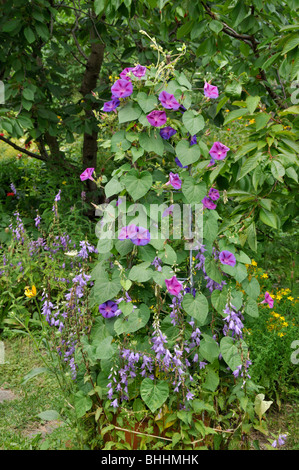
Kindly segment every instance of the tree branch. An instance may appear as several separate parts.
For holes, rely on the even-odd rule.
[[[44,162],[48,162],[48,159],[43,156],[40,154],[35,153],[21,147],[10,140],[3,136],[0,136],[0,140],[1,140],[20,152],[21,152],[33,158],[35,158]]]

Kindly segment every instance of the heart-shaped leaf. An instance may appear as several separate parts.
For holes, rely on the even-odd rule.
[[[140,388],[141,398],[151,411],[153,413],[162,406],[167,399],[169,395],[169,387],[166,381],[161,381],[155,382],[149,378],[145,378],[142,382]]]
[[[190,146],[189,142],[185,140],[181,140],[176,146],[176,153],[178,158],[183,166],[184,166],[197,162],[201,155],[201,152],[199,146],[197,145]]]

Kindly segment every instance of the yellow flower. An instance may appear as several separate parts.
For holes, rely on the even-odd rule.
[[[287,327],[288,325],[288,323],[287,322],[283,322],[282,325],[283,327]]]
[[[268,274],[267,273],[263,273],[261,277],[264,278],[268,278]]]
[[[62,181],[62,185],[63,183],[64,185],[68,183],[66,181]]]
[[[282,295],[278,294],[277,293],[276,298],[277,300],[281,300],[282,299]]]
[[[35,297],[37,293],[36,288],[33,284],[31,289],[28,287],[29,286],[25,287],[25,295],[29,298]]]
[[[251,124],[255,123],[255,119],[250,119],[252,120],[249,120],[250,125]]]
[[[292,301],[295,299],[291,296],[287,297],[288,300]]]
[[[279,338],[280,337],[283,337],[284,335],[284,333],[278,333]]]
[[[252,260],[251,263],[253,266],[257,266],[257,262],[254,260]]]

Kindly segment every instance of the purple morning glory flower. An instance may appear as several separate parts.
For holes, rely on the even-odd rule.
[[[145,66],[141,66],[139,63],[137,66],[132,69],[132,73],[138,78],[139,78],[143,77],[146,73],[146,69],[147,70]]]
[[[94,173],[94,168],[87,168],[80,176],[81,181],[83,181],[89,179],[90,179],[94,181],[93,176],[92,178],[93,171]]]
[[[122,228],[119,234],[118,239],[121,240],[130,239],[136,235],[137,231],[137,226],[133,224],[129,224],[131,225]]]
[[[223,264],[231,266],[235,266],[236,262],[236,259],[234,255],[230,252],[226,250],[220,252],[219,257],[220,262]]]
[[[119,314],[118,310],[118,305],[114,302],[110,300],[104,303],[99,306],[99,311],[105,319],[106,318],[111,318],[118,315]]]
[[[214,188],[210,188],[208,195],[210,199],[212,199],[214,201],[218,200],[220,196],[220,195],[218,190]]]
[[[167,109],[172,109],[176,110],[180,108],[180,103],[175,99],[174,95],[169,93],[165,91],[162,91],[159,96],[159,99],[163,107]]]
[[[168,140],[169,139],[178,132],[173,128],[170,126],[166,126],[160,130],[160,135],[164,140]]]
[[[173,213],[174,206],[173,204],[171,205],[166,209],[165,210],[162,215],[162,217],[170,216],[171,215],[172,217]]]
[[[274,304],[274,300],[273,299],[268,292],[265,293],[265,297],[264,300],[260,303],[264,304],[262,303],[267,303],[271,309],[272,307],[273,309]]]
[[[211,85],[211,84],[206,82],[204,86],[204,95],[209,98],[215,99],[219,97],[218,88],[215,86]]]
[[[178,174],[173,174],[175,173],[170,172],[169,177],[169,181],[165,184],[168,185],[172,185],[174,189],[180,189],[182,184],[182,183],[181,179],[180,179]]]
[[[130,238],[133,244],[137,245],[138,246],[142,246],[147,245],[150,241],[150,232],[146,229],[142,227],[137,227],[137,229],[134,235]]]
[[[216,204],[208,197],[206,196],[201,200],[203,201],[201,201],[205,208],[206,207],[208,209],[214,209],[216,208]]]
[[[128,77],[128,73],[132,72],[134,69],[134,67],[126,67],[120,74],[120,78],[129,81],[131,80],[129,76]]]
[[[112,95],[117,98],[124,98],[130,96],[133,92],[133,86],[131,82],[125,79],[119,79],[112,85],[111,90]]]
[[[114,99],[110,101],[104,103],[103,110],[103,111],[108,112],[110,112],[117,108],[119,106],[120,102],[118,99]]]
[[[197,136],[195,135],[193,135],[190,140],[190,146],[197,144]]]
[[[167,121],[167,117],[165,111],[154,110],[146,116],[148,121],[151,125],[155,127],[159,127],[163,126],[166,122]]]
[[[180,161],[176,156],[175,159],[175,163],[181,168],[188,168],[188,164],[187,166],[183,166]]]
[[[214,142],[209,152],[212,158],[212,160],[223,160],[226,156],[227,152],[231,149],[229,148],[220,142]]]

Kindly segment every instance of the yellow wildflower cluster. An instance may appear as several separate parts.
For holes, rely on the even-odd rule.
[[[280,315],[280,314],[273,311],[271,311],[270,314],[270,318],[267,327],[269,331],[277,331],[277,333],[279,337],[283,337],[285,335],[285,331],[284,331],[289,325],[284,316]]]

